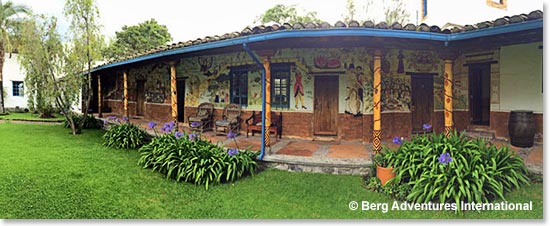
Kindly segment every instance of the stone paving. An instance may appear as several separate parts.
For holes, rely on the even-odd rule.
[[[373,151],[372,144],[368,143],[340,141],[319,141],[292,139],[285,138],[281,139],[272,138],[272,143],[271,147],[266,147],[266,154],[263,161],[267,166],[285,170],[311,172],[318,172],[338,174],[358,174],[363,175],[368,174],[369,168],[372,163],[371,159]],[[259,135],[247,137],[243,131],[236,137],[237,145],[233,140],[221,135],[216,135],[211,131],[206,131],[201,136],[209,141],[222,144],[226,147],[233,148],[238,146],[241,149],[260,150],[262,138]],[[529,148],[522,148],[511,146],[511,150],[519,154],[524,160],[529,170],[538,174],[542,174],[543,170],[543,148],[542,144],[538,144]],[[148,130],[149,133],[154,134],[153,130],[147,129],[148,121],[141,119],[132,118],[130,121],[139,125]],[[184,123],[179,123],[180,130],[190,132],[190,128]],[[490,141],[498,146],[509,145],[507,141]],[[389,140],[382,143],[392,148],[398,148]]]

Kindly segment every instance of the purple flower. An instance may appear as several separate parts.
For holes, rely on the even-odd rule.
[[[191,123],[191,127],[198,127],[202,124],[199,122],[198,122],[195,121]]]
[[[403,137],[399,137],[397,136],[393,138],[393,143],[400,145],[403,143],[404,138]]]
[[[227,136],[229,138],[227,139],[232,139],[236,138],[237,135],[238,134],[230,130]]]
[[[122,119],[125,123],[126,122],[129,120],[128,117],[124,116],[123,115]]]
[[[173,130],[174,130],[175,123],[173,122],[169,122],[171,123],[165,123],[161,129],[161,131],[165,132],[166,133],[171,133],[172,131]]]
[[[188,137],[190,141],[194,141],[197,137],[197,135],[193,133],[192,133],[188,135]]]
[[[229,156],[233,156],[237,154],[238,154],[238,149],[234,148],[232,148],[228,150],[228,154]]]
[[[119,121],[117,120],[119,119],[115,116],[109,116],[108,115],[107,120],[115,122]]]
[[[158,123],[152,121],[148,123],[148,125],[149,129],[153,129],[157,124]]]
[[[441,164],[445,164],[445,165],[451,162],[452,162],[452,158],[448,152],[441,154],[439,158],[438,159]]]
[[[427,130],[426,131],[431,129],[432,127],[430,124],[426,123],[421,126],[423,126],[423,130]]]
[[[178,139],[184,136],[184,133],[179,131],[176,131],[174,134],[174,136]]]

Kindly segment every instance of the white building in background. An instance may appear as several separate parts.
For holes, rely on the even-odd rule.
[[[527,14],[533,11],[543,9],[543,4],[541,0],[462,0],[458,1],[454,0],[409,0],[407,2],[410,13],[412,23],[424,23],[430,26],[435,25],[442,27],[448,24],[463,25],[474,24],[486,21],[491,21],[506,16],[518,15],[523,13]]]
[[[3,69],[3,88],[5,96],[5,100],[4,107],[7,109],[13,109],[17,107],[23,109],[27,108],[27,103],[28,99],[26,94],[25,77],[25,71],[21,68],[19,63],[17,59],[17,54],[13,53],[12,54],[6,53],[5,58]]]

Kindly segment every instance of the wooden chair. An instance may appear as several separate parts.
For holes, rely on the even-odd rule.
[[[188,117],[188,119],[189,127],[195,131],[200,131],[201,133],[207,130],[212,128],[213,116],[213,104],[211,103],[206,102],[200,104],[197,109],[197,113],[194,115]],[[193,122],[198,123],[200,124],[197,126],[192,126]]]
[[[240,105],[231,103],[232,104],[227,104],[224,108],[223,114],[222,116],[222,120],[217,120],[214,124],[215,128],[214,130],[216,134],[217,135],[222,134],[226,135],[231,131],[236,132],[234,133],[239,133],[240,127],[240,123],[241,117],[240,119],[241,112],[242,110]]]
[[[247,138],[249,133],[253,133],[252,134],[253,137],[255,132],[257,131],[261,133],[262,128],[262,114],[261,110],[257,115],[255,111],[254,111],[253,110],[251,117],[246,120],[247,130]],[[271,114],[271,124],[269,127],[269,131],[275,135],[275,138],[279,137],[280,140],[282,136],[282,113],[276,114],[273,111]]]

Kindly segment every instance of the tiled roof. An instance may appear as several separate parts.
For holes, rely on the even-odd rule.
[[[245,27],[242,31],[238,32],[227,33],[223,35],[209,36],[192,40],[170,44],[165,46],[161,46],[111,61],[103,65],[106,65],[156,53],[174,49],[223,40],[231,39],[244,36],[267,33],[278,31],[291,30],[318,30],[336,28],[343,29],[341,28],[356,29],[365,28],[378,29],[401,30],[447,34],[467,32],[512,24],[521,23],[533,20],[543,20],[543,12],[538,10],[525,14],[515,15],[511,17],[507,16],[491,21],[482,22],[472,25],[465,25],[463,28],[457,27],[442,30],[439,26],[430,26],[423,23],[419,25],[415,25],[411,23],[403,25],[396,22],[390,25],[385,22],[375,23],[371,21],[366,21],[362,23],[355,21],[351,21],[347,24],[343,22],[339,21],[332,25],[326,22],[318,23],[314,23],[310,22],[305,24],[301,23],[285,23],[281,25],[275,24],[268,26],[263,25],[252,27]]]

